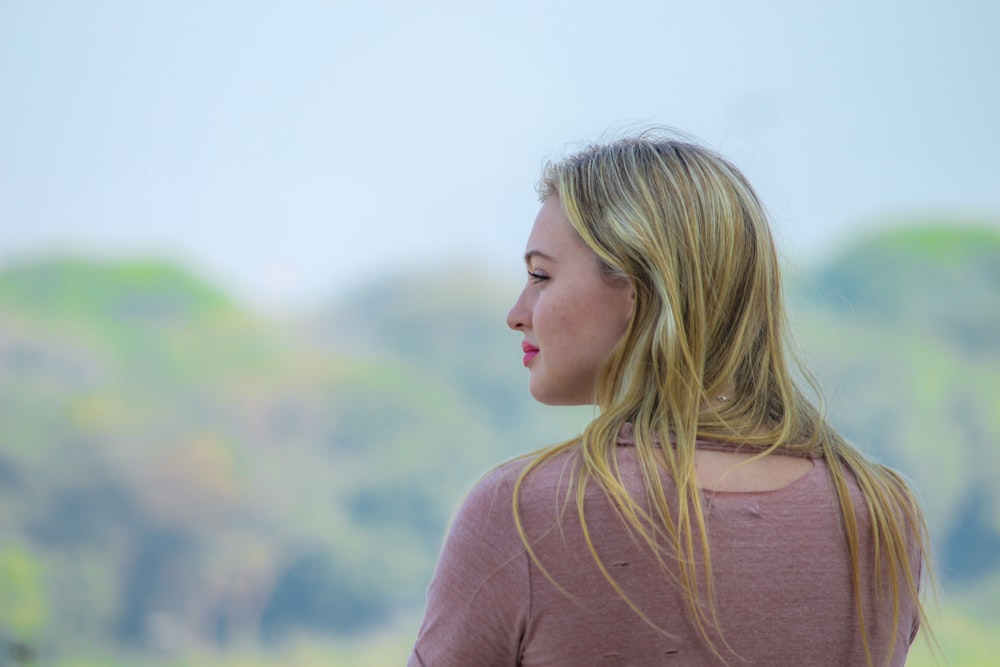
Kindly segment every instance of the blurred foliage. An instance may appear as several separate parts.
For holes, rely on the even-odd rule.
[[[577,434],[592,412],[537,406],[528,396],[516,335],[506,330],[502,319],[518,288],[506,289],[472,267],[440,275],[403,274],[375,282],[301,321],[280,321],[252,313],[183,269],[158,261],[118,263],[61,258],[7,267],[0,277],[0,664],[114,665],[108,655],[129,656],[122,664],[197,665],[328,664],[401,664],[416,628],[422,597],[448,516],[474,478],[501,460]],[[788,287],[800,348],[828,394],[831,419],[860,447],[910,474],[925,497],[947,601],[940,635],[951,665],[974,665],[1000,647],[987,629],[1000,621],[1000,431],[1000,232],[940,227],[888,232],[857,244],[814,272],[790,274]]]
[[[36,639],[43,629],[47,614],[47,606],[46,593],[43,588],[43,578],[40,564],[28,550],[11,545],[0,548],[0,601],[4,601],[0,609],[0,627],[4,627],[13,635],[26,641]]]

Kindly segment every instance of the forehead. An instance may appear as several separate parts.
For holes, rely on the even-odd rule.
[[[527,242],[526,251],[526,258],[537,252],[555,258],[560,254],[590,251],[568,221],[562,207],[561,202],[557,196],[553,195],[547,197],[537,215]]]

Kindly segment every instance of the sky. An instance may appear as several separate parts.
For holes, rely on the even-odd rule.
[[[519,277],[524,244],[538,206],[535,185],[543,163],[592,141],[651,125],[674,126],[730,158],[755,185],[772,215],[775,233],[786,257],[817,261],[862,234],[906,220],[974,221],[1000,226],[1000,6],[992,0],[707,1],[381,1],[0,0],[0,265],[58,252],[105,258],[163,257],[182,262],[253,307],[278,310],[313,307],[371,280],[420,266],[459,276],[468,265]]]

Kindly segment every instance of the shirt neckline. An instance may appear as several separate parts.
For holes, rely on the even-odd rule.
[[[711,451],[742,453],[761,453],[767,451],[770,447],[746,443],[732,443],[722,442],[701,438],[696,438],[696,448]],[[622,447],[635,447],[634,429],[631,422],[624,422],[619,430],[616,441],[616,445]],[[805,452],[792,451],[784,448],[773,450],[774,454],[814,460],[818,457]],[[657,438],[653,441],[654,446],[661,446],[661,441]]]

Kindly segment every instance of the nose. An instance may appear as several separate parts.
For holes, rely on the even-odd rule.
[[[530,310],[525,303],[525,294],[523,290],[506,316],[506,323],[509,328],[516,331],[522,330],[530,325]]]

